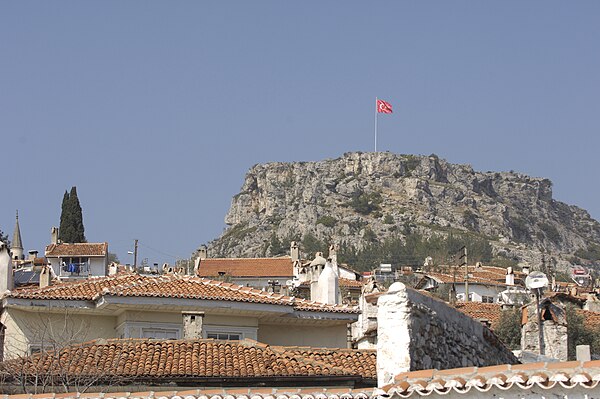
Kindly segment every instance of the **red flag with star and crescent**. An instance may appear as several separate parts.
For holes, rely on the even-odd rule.
[[[389,103],[383,100],[377,99],[377,112],[380,113],[384,113],[388,114],[393,112],[392,109],[392,105]]]

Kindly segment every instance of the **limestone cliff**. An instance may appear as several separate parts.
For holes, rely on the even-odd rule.
[[[254,165],[247,174],[241,191],[234,197],[225,221],[229,226],[223,235],[209,244],[209,256],[270,256],[269,241],[274,235],[281,240],[291,237],[301,237],[309,233],[320,239],[342,240],[358,248],[364,246],[365,234],[375,235],[380,240],[409,228],[424,235],[446,234],[450,231],[470,232],[486,239],[491,243],[495,254],[530,263],[538,262],[542,252],[550,253],[564,266],[576,250],[587,250],[589,246],[600,243],[600,224],[582,209],[552,199],[552,183],[549,179],[530,177],[516,172],[477,172],[470,165],[450,163],[434,155],[428,156],[399,155],[390,153],[348,153],[339,158],[315,162],[273,163]]]

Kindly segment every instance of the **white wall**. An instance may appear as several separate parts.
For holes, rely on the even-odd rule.
[[[78,343],[100,338],[116,338],[116,317],[108,316],[94,316],[71,313],[67,310],[57,313],[30,312],[9,308],[3,312],[2,322],[6,327],[4,350],[5,358],[10,358],[28,353],[29,346],[41,344],[48,345],[53,342],[58,342],[59,347],[72,343]]]
[[[347,327],[343,325],[327,327],[321,326],[274,325],[259,324],[258,333],[258,341],[264,343],[272,345],[295,346],[307,346],[337,348],[347,348]]]

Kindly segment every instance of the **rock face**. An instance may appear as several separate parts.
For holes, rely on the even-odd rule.
[[[271,256],[269,242],[275,236],[287,246],[286,238],[302,237],[309,233],[320,239],[342,240],[358,249],[364,246],[366,233],[382,240],[407,228],[427,236],[455,231],[469,232],[490,240],[495,254],[533,263],[539,261],[542,252],[552,254],[559,264],[565,265],[575,250],[588,248],[590,244],[600,243],[600,224],[584,210],[552,199],[552,182],[547,179],[530,177],[516,172],[477,172],[469,165],[450,163],[434,155],[428,156],[399,155],[390,153],[346,153],[340,158],[315,162],[274,163],[254,165],[247,174],[241,191],[234,198],[224,221],[230,226],[220,237],[209,244],[209,256]]]

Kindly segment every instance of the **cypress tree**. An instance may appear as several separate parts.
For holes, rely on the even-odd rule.
[[[77,194],[76,188],[74,185],[71,189],[70,193],[65,192],[63,199],[59,231],[59,237],[62,242],[71,243],[77,243],[86,242],[84,231],[82,209]]]

